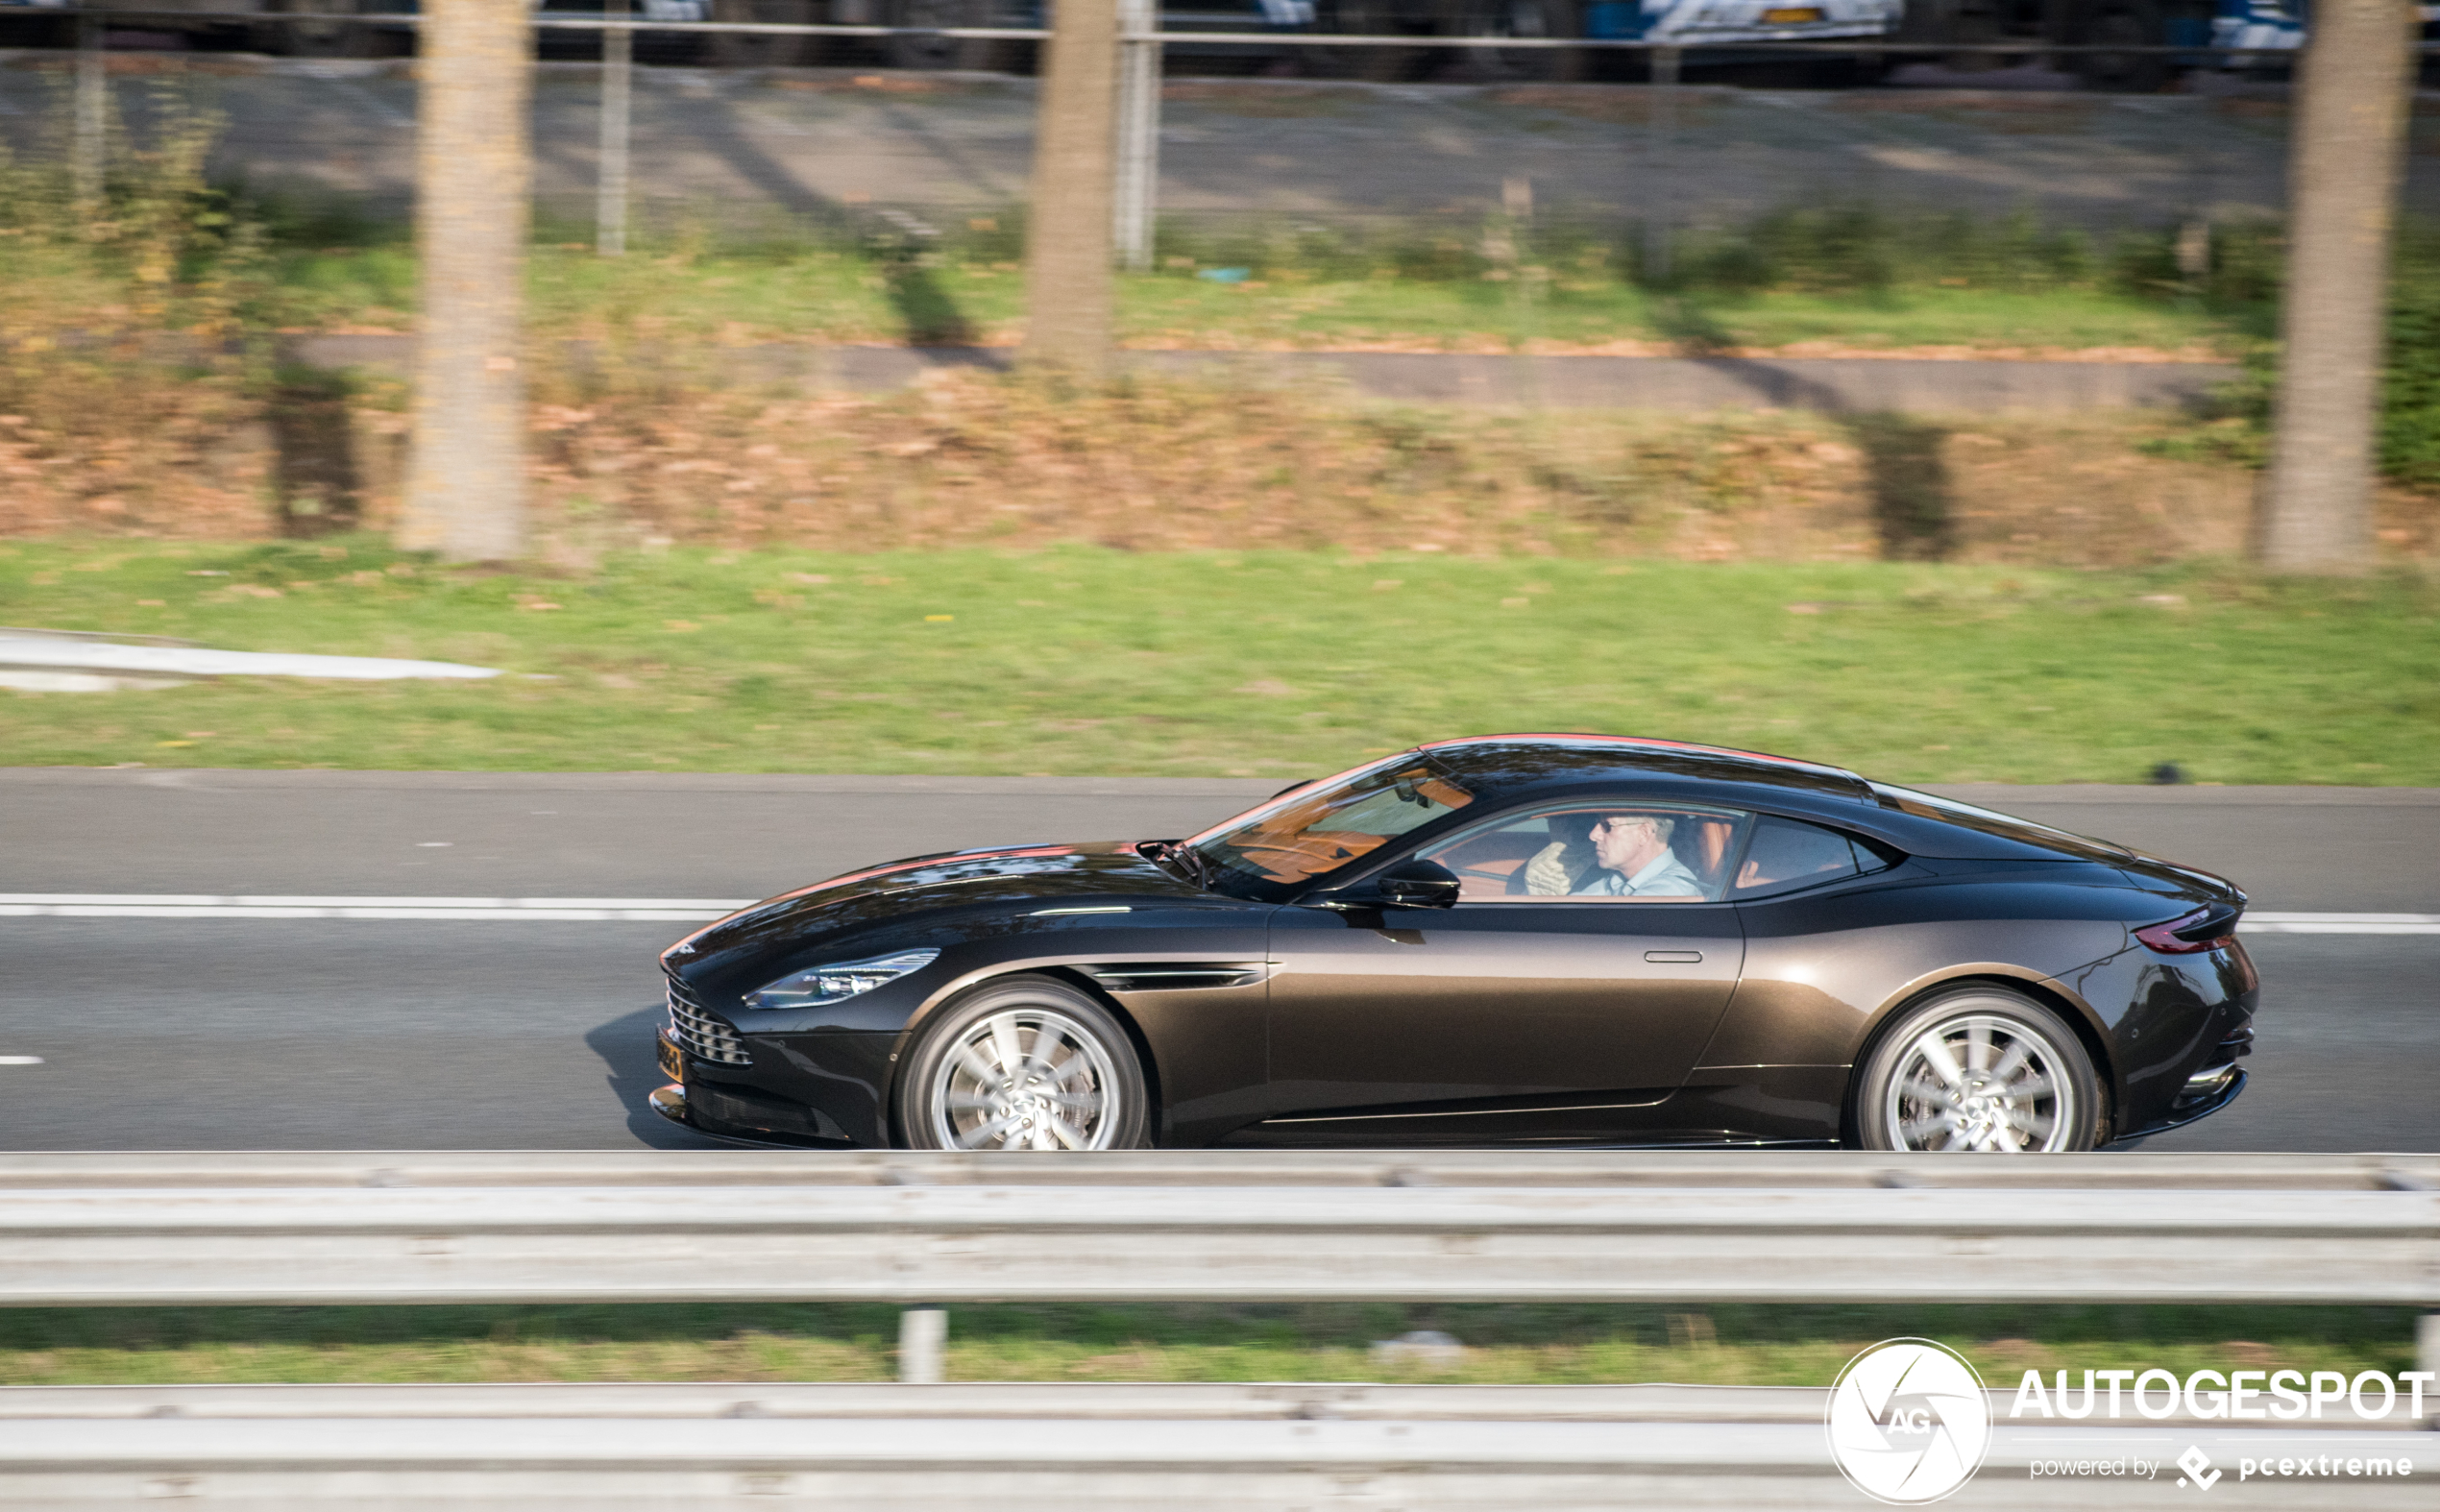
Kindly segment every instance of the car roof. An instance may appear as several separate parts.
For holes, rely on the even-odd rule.
[[[1446,766],[1504,787],[1609,778],[1672,777],[1729,782],[1758,782],[1867,802],[1873,801],[1869,784],[1857,773],[1840,768],[1778,755],[1666,740],[1579,733],[1518,733],[1474,737],[1428,744],[1419,747]]]

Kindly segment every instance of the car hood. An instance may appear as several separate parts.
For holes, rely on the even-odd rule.
[[[769,899],[707,925],[664,952],[664,964],[688,976],[714,975],[781,946],[940,909],[991,903],[1056,902],[1111,896],[1185,898],[1208,895],[1143,856],[1134,841],[1106,841],[981,849],[921,856],[850,872]]]

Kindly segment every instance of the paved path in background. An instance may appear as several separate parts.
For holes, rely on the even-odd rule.
[[[682,922],[556,919],[520,921],[0,917],[0,963],[10,985],[0,1025],[0,1148],[572,1148],[692,1142],[644,1109],[659,988],[654,957]],[[0,892],[593,898],[681,902],[765,894],[879,858],[1010,841],[1181,834],[1243,807],[1278,784],[1239,780],[897,778],[672,774],[312,773],[0,769]],[[2248,942],[2267,980],[2256,1085],[2229,1113],[2156,1142],[2159,1149],[2440,1150],[2440,936],[2258,935]],[[1956,794],[2204,866],[2237,878],[2263,912],[2440,914],[2440,792],[2423,790],[2076,788],[1951,789]]]
[[[1781,91],[1689,85],[1666,145],[1649,128],[1645,91],[1611,85],[1389,85],[1285,81],[1171,80],[1162,111],[1159,203],[1165,212],[1480,217],[1500,209],[1505,179],[1528,178],[1544,209],[1697,222],[1748,216],[1792,204],[1862,203],[2002,215],[2025,207],[2071,224],[2149,224],[2201,209],[2227,216],[2273,215],[2283,204],[2285,106],[2269,100],[1968,90]],[[1036,103],[1033,80],[987,75],[894,75],[873,88],[853,70],[640,69],[634,97],[634,192],[663,212],[748,219],[773,211],[831,215],[872,205],[985,212],[1026,195]],[[221,57],[127,59],[113,85],[120,113],[141,124],[156,89],[183,90],[229,120],[218,163],[256,183],[338,189],[400,207],[411,183],[415,87],[404,63]],[[598,70],[589,63],[544,63],[535,90],[536,191],[546,207],[589,224],[596,161]],[[55,86],[60,54],[0,59],[0,136],[22,153],[39,146],[65,94]],[[2440,195],[2431,159],[2409,163],[2408,204],[2429,210]]]

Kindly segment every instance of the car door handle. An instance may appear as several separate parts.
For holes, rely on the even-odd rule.
[[[1698,963],[1704,959],[1700,951],[1670,950],[1651,950],[1645,953],[1644,958],[1647,963]]]

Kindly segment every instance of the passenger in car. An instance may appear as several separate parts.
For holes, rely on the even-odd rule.
[[[1665,816],[1625,814],[1601,816],[1589,829],[1593,856],[1584,862],[1570,856],[1571,845],[1556,840],[1537,853],[1525,867],[1526,891],[1533,895],[1702,897],[1706,890],[1697,877],[1676,855],[1670,845],[1676,820]]]

